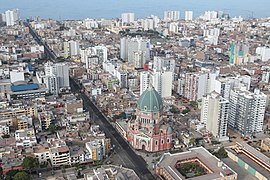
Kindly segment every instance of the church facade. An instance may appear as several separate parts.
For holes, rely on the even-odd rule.
[[[127,134],[127,138],[128,142],[132,145],[134,149],[140,150],[144,150],[148,152],[156,152],[170,149],[173,145],[172,141],[173,131],[171,127],[163,124],[162,118],[163,108],[163,104],[161,96],[158,93],[153,87],[150,87],[144,91],[139,99],[137,103],[136,120],[131,120],[128,124]]]

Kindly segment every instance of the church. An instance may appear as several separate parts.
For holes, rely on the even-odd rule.
[[[131,120],[128,124],[127,133],[127,138],[128,142],[132,145],[134,149],[140,150],[144,150],[148,152],[156,152],[170,149],[173,146],[172,141],[173,131],[171,127],[167,125],[163,124],[162,118],[163,108],[163,102],[161,97],[158,93],[154,88],[150,86],[150,87],[143,92],[139,99],[137,103],[136,118],[135,120]]]

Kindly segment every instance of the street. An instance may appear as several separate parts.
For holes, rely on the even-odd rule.
[[[123,163],[123,166],[133,169],[138,175],[141,179],[145,179],[149,180],[151,179],[155,179],[151,173],[147,168],[147,165],[141,156],[139,156],[134,152],[123,138],[114,128],[107,120],[106,118],[99,110],[89,99],[85,94],[80,93],[80,89],[81,89],[75,81],[71,78],[70,77],[70,81],[71,91],[74,93],[80,94],[80,95],[84,102],[84,106],[88,112],[89,111],[93,116],[94,122],[99,125],[100,125],[101,131],[102,129],[105,133],[107,137],[111,138],[111,142],[115,145],[115,150],[119,157]]]

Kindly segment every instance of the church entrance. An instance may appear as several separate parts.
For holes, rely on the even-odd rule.
[[[143,143],[142,148],[142,150],[145,151],[145,145]]]

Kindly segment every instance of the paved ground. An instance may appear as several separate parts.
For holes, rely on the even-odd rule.
[[[224,163],[230,166],[238,175],[238,180],[257,180],[257,178],[249,173],[248,171],[241,167],[235,162],[229,158],[226,158],[221,160],[225,162]]]
[[[107,120],[106,118],[99,110],[89,99],[85,94],[79,92],[81,88],[77,85],[75,81],[71,79],[70,84],[72,91],[72,92],[80,94],[81,98],[83,99],[85,108],[89,111],[94,118],[95,123],[99,125],[100,125],[101,130],[105,131],[106,136],[110,138],[113,145],[114,143],[115,147],[115,150],[118,155],[119,159],[122,161],[122,165],[128,168],[130,168],[134,170],[140,178],[140,179],[144,179],[148,180],[155,179],[151,172],[147,169],[147,165],[143,159],[143,158],[139,156],[130,148],[128,144],[123,138],[114,128]],[[45,56],[53,60],[56,58],[55,53],[48,47],[46,43],[45,44],[38,35],[33,31],[31,27],[29,27],[32,35],[38,43],[44,46],[45,50]],[[24,26],[28,26],[27,22]]]
[[[147,169],[147,165],[144,159],[136,154],[129,145],[107,120],[106,118],[99,110],[89,99],[85,94],[79,92],[81,88],[80,88],[72,78],[70,81],[70,85],[73,93],[77,93],[80,95],[84,102],[84,107],[85,107],[87,111],[89,111],[92,116],[95,123],[99,125],[100,125],[101,130],[105,131],[106,136],[110,138],[112,143],[115,147],[116,156],[118,156],[120,161],[124,167],[130,168],[134,170],[140,178],[140,179],[144,179],[148,180],[155,179],[151,172]]]

